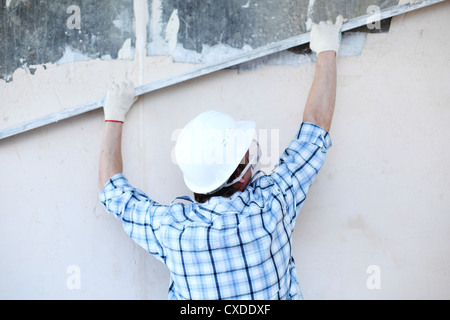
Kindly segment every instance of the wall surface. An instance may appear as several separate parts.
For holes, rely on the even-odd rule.
[[[167,55],[175,56],[179,61],[204,63],[205,56],[217,62],[221,60],[225,47],[232,53],[249,47],[253,49],[310,31],[311,23],[327,19],[335,19],[339,14],[349,19],[366,14],[368,6],[375,5],[382,9],[397,5],[397,0],[297,0],[201,0],[61,0],[2,0],[0,4],[0,72],[0,78],[9,82],[14,80],[13,73],[19,67],[31,73],[36,72],[38,65],[49,63],[63,63],[99,59],[105,60],[120,59],[133,59],[132,53],[139,47],[138,41],[143,40],[148,56]],[[139,40],[134,26],[144,24],[146,36]]]
[[[449,1],[394,18],[389,33],[368,35],[361,56],[338,58],[338,91],[335,117],[331,131],[333,145],[297,221],[293,244],[298,275],[305,299],[450,299],[450,151],[447,147],[450,134],[450,90],[450,38],[447,27],[450,7]],[[98,201],[97,176],[103,121],[101,110],[90,113],[11,138],[0,141],[0,204],[0,299],[166,299],[170,275],[167,268],[127,238],[119,222],[105,212]],[[314,73],[314,62],[297,66],[270,66],[239,73],[235,70],[227,70],[147,95],[129,113],[124,133],[124,155],[125,173],[133,184],[161,203],[167,203],[177,196],[190,193],[183,183],[181,173],[171,159],[176,133],[189,120],[202,111],[214,108],[231,113],[238,119],[256,120],[260,132],[274,134],[270,145],[281,153],[297,130]],[[14,82],[0,84],[0,96],[16,99],[17,113],[8,116],[19,118],[26,110],[24,103],[33,103],[33,95],[41,93],[40,88],[51,87],[46,106],[50,109],[57,104],[89,101],[111,82],[127,76],[137,83],[146,82],[164,66],[165,58],[160,58],[159,62],[136,59],[132,61],[86,61],[39,70],[33,75],[17,72]],[[59,86],[58,79],[69,79],[70,86]],[[92,78],[99,83],[91,86]]]
[[[188,62],[192,68],[206,64],[217,63],[248,51],[310,31],[312,23],[327,19],[335,20],[337,14],[349,19],[366,14],[375,6],[381,10],[397,4],[397,0],[278,0],[224,0],[219,2],[211,0],[51,0],[10,0],[0,2],[0,93],[5,89],[0,111],[0,137],[5,129],[102,98],[110,80],[127,76],[138,80],[138,85],[163,79],[186,70]],[[74,62],[87,62],[91,71],[87,72]],[[366,32],[374,29],[363,26]],[[25,90],[28,94],[15,94]],[[296,55],[291,53],[289,59],[293,59]]]

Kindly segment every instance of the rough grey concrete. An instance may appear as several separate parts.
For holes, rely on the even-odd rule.
[[[133,0],[60,0],[56,1],[46,0],[12,0],[7,8],[7,2],[2,0],[0,10],[0,79],[12,80],[11,76],[16,68],[58,61],[63,56],[66,46],[78,51],[89,59],[104,57],[117,58],[117,54],[126,39],[130,38],[134,39],[133,24],[134,13],[133,8]],[[80,8],[81,22],[81,29],[71,29],[67,27],[67,20],[73,15],[67,12],[68,7],[75,4]],[[29,69],[33,73],[33,68]]]
[[[185,49],[201,52],[203,45],[225,44],[235,48],[241,48],[246,45],[256,48],[278,41],[292,37],[307,31],[307,19],[317,23],[323,20],[334,20],[338,15],[342,15],[346,18],[350,19],[366,14],[368,6],[375,5],[384,8],[396,5],[398,0],[317,0],[313,2],[306,0],[223,0],[219,1],[207,0],[165,0],[162,2],[163,8],[163,23],[167,23],[172,12],[177,8],[180,21],[180,28],[177,41],[182,44]]]
[[[34,73],[33,65],[56,62],[62,58],[67,48],[75,51],[78,59],[94,59],[99,58],[116,59],[119,50],[127,39],[131,38],[134,47],[134,23],[133,0],[1,0],[0,12],[0,78],[11,82],[14,70],[23,67]],[[185,49],[200,53],[205,45],[212,46],[222,44],[239,49],[245,46],[256,48],[306,32],[309,20],[315,22],[327,19],[334,19],[339,13],[350,19],[367,13],[367,8],[374,4],[382,8],[397,4],[397,0],[222,0],[159,0],[162,6],[162,28],[163,32],[172,12],[177,8],[180,21],[178,43]],[[81,29],[71,29],[67,27],[67,21],[71,16],[66,9],[72,5],[79,6],[81,15]],[[153,0],[148,0],[148,7],[151,14]],[[159,55],[159,52],[148,52],[148,55]],[[164,41],[163,34],[158,41]],[[149,21],[149,28],[153,22]]]

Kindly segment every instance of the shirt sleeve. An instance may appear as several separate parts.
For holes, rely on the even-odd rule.
[[[99,197],[102,204],[108,212],[118,219],[122,221],[124,230],[129,236],[133,240],[142,247],[161,261],[165,263],[165,256],[163,248],[158,239],[162,220],[168,211],[167,207],[160,205],[153,201],[143,192],[131,186],[126,178],[123,174],[117,174],[109,180],[100,194]]]
[[[292,225],[294,224],[298,213],[302,206],[310,187],[322,166],[327,151],[332,145],[329,133],[319,126],[312,123],[304,123],[302,124],[296,137],[290,144],[281,157],[278,167],[275,168],[271,176],[281,191],[283,203],[289,216]]]

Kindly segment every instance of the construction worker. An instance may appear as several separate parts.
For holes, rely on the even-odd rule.
[[[176,144],[175,154],[187,186],[194,193],[196,201],[163,205],[159,204],[131,185],[124,175],[121,150],[122,132],[126,114],[136,100],[132,83],[117,84],[107,92],[104,108],[106,122],[100,160],[99,179],[100,199],[107,211],[122,221],[124,230],[137,243],[167,266],[170,271],[169,299],[195,299],[204,300],[227,299],[303,299],[297,279],[291,240],[297,215],[305,200],[309,187],[322,166],[327,150],[331,145],[329,133],[335,105],[337,75],[336,58],[340,45],[342,17],[338,17],[336,24],[322,22],[318,25],[314,25],[311,34],[311,49],[318,54],[314,81],[304,110],[303,121],[295,138],[280,158],[279,163],[270,175],[264,175],[252,180],[252,165],[256,156],[249,153],[249,149],[255,130],[255,123],[246,121],[236,121],[230,116],[217,111],[210,111],[203,113],[188,123],[181,133]]]

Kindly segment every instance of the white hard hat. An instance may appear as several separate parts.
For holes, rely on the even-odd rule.
[[[175,154],[176,160],[183,174],[186,185],[192,192],[200,194],[207,194],[216,190],[226,183],[234,172],[249,149],[255,133],[255,123],[250,121],[237,121],[230,116],[222,112],[213,110],[202,113],[187,124],[180,134],[177,141],[175,149]]]

